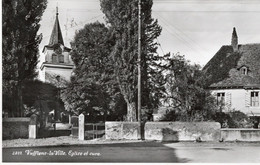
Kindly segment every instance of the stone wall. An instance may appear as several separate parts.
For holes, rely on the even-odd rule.
[[[199,139],[203,141],[218,141],[220,138],[220,124],[216,122],[147,122],[145,125],[145,139],[148,140],[170,141],[194,141]]]
[[[260,141],[260,129],[248,129],[244,128],[240,129],[234,129],[228,128],[230,129],[221,129],[221,139],[223,139],[225,141],[240,141],[253,142]]]
[[[29,138],[29,130],[30,118],[3,118],[2,123],[3,125],[2,130],[3,140],[8,139],[26,138]]]
[[[144,129],[144,136],[146,140],[170,141],[195,141],[196,139],[200,139],[203,141],[218,141],[220,138],[220,124],[216,122],[146,122]],[[106,135],[106,139],[112,139],[116,140],[127,139],[138,139],[138,122],[105,122],[106,129],[105,131]]]
[[[138,122],[105,122],[105,133],[106,139],[117,140],[125,139],[129,140],[133,140],[138,139]]]

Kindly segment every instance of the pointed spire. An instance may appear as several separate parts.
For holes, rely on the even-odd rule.
[[[56,16],[58,16],[59,15],[58,10],[58,5],[56,8]]]
[[[60,28],[58,16],[59,15],[58,10],[58,5],[56,8],[56,18],[52,32],[49,43],[49,45],[59,44],[57,43],[64,45],[64,43],[61,30]]]
[[[237,51],[238,49],[238,38],[236,30],[236,29],[234,26],[232,35],[231,44],[232,46],[234,51]]]

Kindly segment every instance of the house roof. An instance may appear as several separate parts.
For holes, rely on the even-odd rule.
[[[252,44],[238,45],[238,51],[234,51],[231,45],[222,46],[212,59],[207,63],[203,69],[205,80],[206,87],[212,88],[235,87],[260,87],[260,43]],[[245,65],[248,69],[248,75],[243,75],[238,69]]]

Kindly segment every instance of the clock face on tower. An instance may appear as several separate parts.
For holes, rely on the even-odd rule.
[[[62,54],[62,50],[61,47],[56,47],[55,49],[54,47],[54,52],[58,54]]]

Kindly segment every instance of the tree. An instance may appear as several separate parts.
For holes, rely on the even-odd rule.
[[[107,115],[108,111],[111,109],[110,105],[114,95],[117,95],[119,92],[117,85],[114,81],[114,73],[112,67],[114,65],[111,60],[110,53],[114,44],[114,39],[109,37],[111,37],[109,29],[105,25],[98,22],[88,24],[75,35],[73,42],[71,42],[72,49],[71,53],[72,59],[75,65],[74,74],[71,79],[71,83],[68,85],[67,89],[63,90],[62,98],[65,103],[65,106],[68,111],[72,111],[77,114],[84,113],[91,115],[95,117],[99,114]]]
[[[7,108],[11,116],[23,116],[23,108],[22,89],[22,85],[25,80],[34,78],[37,74],[35,70],[38,61],[38,46],[41,41],[42,35],[37,34],[40,26],[39,22],[47,4],[47,0],[3,0],[3,12],[2,10],[3,18],[2,24],[3,30],[3,44],[2,42],[3,50],[3,96],[4,100],[10,100],[7,102],[3,102],[3,107],[5,111]]]
[[[138,0],[114,0],[110,1],[106,0],[100,0],[101,4],[101,8],[106,17],[106,21],[110,26],[112,30],[112,35],[115,36],[116,42],[113,50],[111,54],[113,58],[114,66],[114,71],[116,76],[116,80],[119,86],[121,94],[123,95],[124,99],[127,104],[127,121],[136,121],[137,83],[137,58],[138,28]],[[152,19],[151,16],[152,0],[142,1],[141,7],[142,9],[142,52],[141,64],[142,68],[142,105],[150,108],[155,105],[152,104],[153,97],[151,85],[153,87],[152,80],[154,70],[152,67],[155,63],[156,58],[154,54],[156,53],[157,43],[153,41],[160,35],[161,29],[156,20]]]
[[[166,103],[167,102],[174,112],[168,113],[174,115],[174,120],[189,121],[201,121],[208,120],[212,119],[212,115],[216,112],[218,108],[216,105],[215,99],[211,96],[210,92],[203,88],[202,72],[199,65],[192,65],[182,56],[178,54],[170,57],[170,53],[169,56],[166,60],[166,71],[165,77],[167,93],[168,93],[165,99]]]

